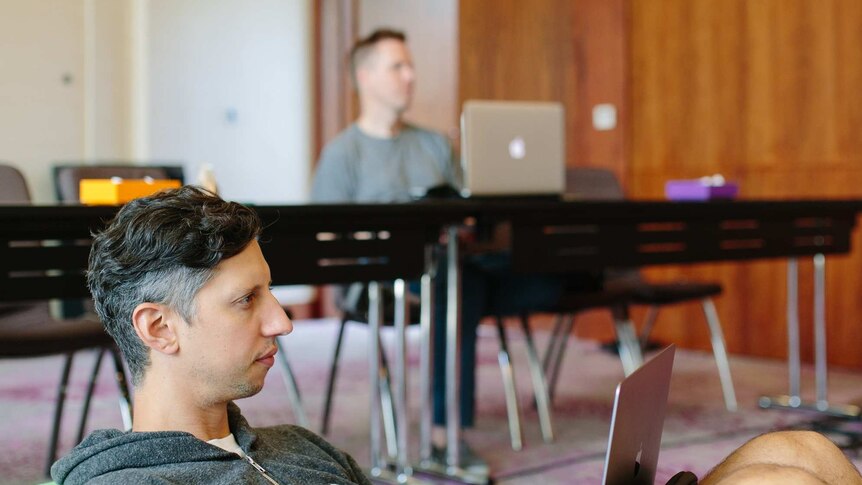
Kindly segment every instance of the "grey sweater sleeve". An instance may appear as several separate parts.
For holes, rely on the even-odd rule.
[[[311,201],[321,203],[331,203],[352,202],[355,196],[354,168],[350,162],[351,156],[348,145],[342,142],[335,142],[325,146],[320,156],[313,180],[311,194]]]
[[[449,184],[458,189],[463,188],[463,172],[459,157],[454,148],[445,137],[441,136],[443,147],[442,149],[445,155],[446,166],[444,168],[444,173]]]

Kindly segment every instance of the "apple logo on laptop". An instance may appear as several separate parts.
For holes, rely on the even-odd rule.
[[[642,457],[643,448],[643,444],[642,442],[635,458],[634,470],[634,474],[633,477],[637,477],[640,471],[641,466],[640,465]]]
[[[523,138],[517,135],[509,144],[509,153],[512,158],[519,160],[525,158],[526,149],[525,142]]]

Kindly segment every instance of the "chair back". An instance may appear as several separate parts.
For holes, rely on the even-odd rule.
[[[625,194],[621,184],[613,171],[608,169],[591,167],[569,167],[566,174],[567,182],[567,193],[577,199],[590,200],[625,200]],[[603,271],[605,280],[603,285],[607,288],[612,288],[616,285],[630,284],[642,281],[642,277],[638,269],[626,268],[605,268]]]
[[[182,167],[178,166],[160,165],[103,164],[97,165],[70,164],[59,164],[54,166],[54,182],[57,199],[61,202],[79,202],[79,187],[81,179],[103,179],[117,177],[129,179],[141,179],[147,177],[159,180],[164,179],[179,179],[182,183]]]
[[[29,191],[23,175],[18,169],[10,165],[0,163],[0,203],[29,204],[31,200]]]
[[[585,167],[569,167],[566,173],[566,193],[576,199],[593,200],[621,200],[625,199],[625,193],[619,181],[614,173],[610,170],[601,168]]]

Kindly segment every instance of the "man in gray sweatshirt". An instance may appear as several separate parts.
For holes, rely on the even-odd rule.
[[[155,483],[370,484],[353,459],[306,429],[287,425],[261,429],[250,428],[233,401],[259,393],[277,352],[276,337],[290,333],[293,325],[270,290],[270,271],[257,242],[262,226],[255,212],[239,204],[225,201],[201,189],[186,187],[135,200],[122,208],[108,227],[94,237],[87,280],[100,318],[128,362],[135,390],[132,431],[102,430],[93,433],[65,457],[52,465],[51,476],[59,484],[107,483]]]

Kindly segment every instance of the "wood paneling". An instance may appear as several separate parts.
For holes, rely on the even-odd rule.
[[[634,198],[662,198],[665,180],[719,173],[741,184],[743,198],[862,197],[862,59],[862,3],[857,0],[536,0],[526,4],[512,0],[469,0],[460,3],[460,98],[561,100],[567,108],[568,164],[609,167],[621,175],[628,192]],[[682,278],[716,279],[724,284],[727,292],[717,302],[731,352],[777,357],[786,355],[785,307],[786,265],[782,260],[740,264],[730,263],[649,269],[646,274],[657,279]],[[827,264],[827,310],[830,363],[862,368],[862,327],[857,320],[862,313],[862,229],[856,229],[853,255],[830,258]],[[673,340],[687,347],[710,348],[698,305],[663,310],[655,335],[659,340]],[[800,263],[803,356],[811,358],[811,263]],[[616,103],[621,124],[615,131],[597,132],[591,128],[590,112],[594,103]],[[590,334],[607,336],[607,316],[599,314],[585,324]]]
[[[518,0],[468,0],[459,3],[459,104],[469,99],[562,101],[566,111],[566,141],[567,165],[604,167],[613,170],[623,179],[629,143],[628,46],[628,2],[624,0],[531,0],[528,5]],[[581,335],[602,339],[612,338],[612,321],[606,311],[594,311],[579,317],[577,329]],[[618,127],[609,131],[595,131],[592,126],[592,107],[599,103],[614,103],[618,112]]]
[[[314,64],[315,139],[314,154],[316,159],[322,148],[356,117],[356,110],[346,57],[357,36],[356,31],[356,0],[332,0],[324,2],[314,2],[313,16],[316,23]]]
[[[856,135],[862,114],[862,98],[857,90],[862,77],[862,52],[857,47],[862,39],[862,3],[853,0],[814,2],[797,0],[746,1],[668,0],[632,3],[632,80],[633,150],[629,171],[631,175],[698,176],[711,171],[724,171],[731,175],[763,170],[834,169],[858,161],[862,138]],[[831,190],[821,187],[820,194],[829,195]]]
[[[679,0],[635,1],[631,2],[631,158],[626,167],[630,196],[649,198],[662,197],[664,180],[720,173],[741,184],[741,196],[757,198],[862,197],[862,137],[858,136],[862,113],[862,49],[862,2],[847,0],[812,2],[801,0]],[[786,304],[785,265],[782,261],[751,264],[728,264],[677,269],[650,269],[651,277],[695,276],[719,279],[727,290],[718,303],[731,352],[773,356],[786,356],[784,309]],[[860,230],[856,232],[853,255],[830,258],[827,263],[827,311],[830,363],[862,367],[862,333],[857,316],[862,314]],[[698,322],[697,308],[677,311],[656,328],[659,339],[672,339],[689,346],[708,348],[708,341]],[[811,358],[811,263],[802,261],[800,270],[803,355]]]
[[[624,123],[628,119],[625,74],[627,50],[624,0],[534,0],[528,6],[518,0],[472,0],[460,2],[459,28],[460,40],[459,100],[481,99],[560,101],[566,108],[567,162],[570,166],[598,166],[610,168],[622,175],[626,146],[626,127],[623,123],[615,130],[600,132],[593,130],[591,122],[592,106],[599,103],[611,103],[617,106],[620,120]]]

